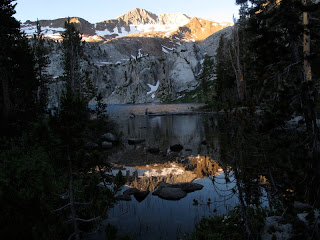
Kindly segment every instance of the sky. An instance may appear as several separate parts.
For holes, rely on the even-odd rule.
[[[15,18],[22,22],[29,20],[35,21],[37,19],[53,19],[65,17],[80,17],[92,23],[93,23],[116,18],[126,13],[135,8],[142,8],[156,14],[163,13],[184,13],[191,17],[197,17],[224,22],[222,21],[233,22],[233,15],[238,16],[238,11],[239,7],[235,5],[235,0],[155,0],[87,0],[18,0],[14,3],[17,3]]]

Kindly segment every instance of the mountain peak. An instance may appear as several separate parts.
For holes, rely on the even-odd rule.
[[[70,21],[75,24],[76,28],[88,38],[92,37],[96,41],[101,41],[136,34],[135,37],[142,37],[144,32],[149,34],[144,35],[149,38],[153,36],[157,38],[160,36],[163,38],[170,38],[183,41],[202,41],[213,33],[227,26],[226,25],[203,19],[196,17],[191,19],[190,17],[182,13],[163,13],[158,15],[141,8],[135,8],[115,19],[107,20],[93,24],[79,17],[71,17]],[[61,39],[60,33],[64,31],[64,23],[69,18],[60,18],[53,20],[39,20],[40,24],[43,28],[45,35],[55,39]],[[36,22],[27,21],[22,27],[30,37],[34,34],[36,27]],[[85,40],[91,41],[90,39]]]
[[[70,23],[80,23],[80,19],[77,17],[72,17],[74,18],[70,18]]]
[[[124,22],[127,24],[137,25],[142,24],[156,24],[157,22],[157,15],[144,9],[140,8],[136,8],[117,18],[118,21],[119,19],[119,22]]]
[[[141,12],[145,13],[148,12],[148,11],[142,8],[136,8],[128,12]]]

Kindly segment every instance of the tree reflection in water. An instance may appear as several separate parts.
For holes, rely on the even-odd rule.
[[[123,120],[124,137],[144,137],[146,141],[134,149],[139,155],[130,154],[129,161],[125,161],[127,156],[117,158],[122,160],[121,164],[131,163],[138,164],[150,164],[149,168],[153,168],[159,175],[151,177],[133,177],[129,180],[128,185],[144,190],[153,191],[160,181],[165,181],[170,183],[191,181],[199,177],[202,182],[209,181],[212,192],[201,199],[197,197],[205,192],[200,191],[176,202],[169,202],[150,196],[139,205],[132,203],[120,203],[124,206],[139,208],[146,221],[155,221],[150,212],[163,217],[168,224],[162,224],[163,232],[167,233],[175,223],[169,222],[175,218],[165,216],[164,208],[178,212],[173,215],[185,222],[181,226],[182,231],[188,228],[187,222],[200,206],[212,206],[200,214],[203,216],[213,215],[216,220],[201,220],[197,228],[201,233],[206,234],[202,239],[208,239],[211,233],[225,231],[229,239],[258,239],[265,230],[273,233],[273,228],[264,229],[268,220],[277,219],[278,225],[290,225],[298,239],[309,239],[317,234],[318,215],[313,211],[319,207],[319,178],[316,174],[317,169],[315,158],[311,151],[310,138],[301,125],[297,124],[292,125],[269,118],[267,114],[261,115],[255,113],[255,109],[242,109],[220,115],[165,116],[150,118],[144,115],[133,119],[127,119]],[[167,160],[169,155],[165,155],[167,149],[174,143],[181,143],[186,148],[180,153],[180,158],[170,163],[183,170],[183,174],[162,174],[163,170],[172,166],[164,164],[160,157],[164,155]],[[164,154],[158,155],[154,161],[142,150],[157,145]],[[114,209],[114,221],[126,221],[132,223],[132,220],[122,218],[119,209]],[[305,209],[308,217],[308,224],[303,223],[297,214],[302,214]],[[219,216],[227,212],[221,210],[225,203],[225,210],[231,208],[236,204],[240,204],[226,216]],[[307,203],[306,208],[302,209],[297,209],[297,202]],[[198,202],[198,206],[188,205],[194,199]],[[163,204],[160,212],[152,211]],[[139,161],[144,155],[148,161]],[[143,204],[147,204],[148,216]],[[228,204],[227,199],[232,199],[232,204]],[[200,143],[206,139],[206,146]],[[155,169],[151,164],[159,164]],[[130,121],[136,123],[130,125]],[[188,209],[187,213],[182,209]],[[123,231],[129,231],[126,227]]]
[[[307,144],[308,137],[305,131],[300,130],[287,124],[280,127],[271,127],[265,117],[246,110],[237,110],[232,113],[226,114],[219,121],[219,147],[215,153],[219,157],[219,161],[223,166],[226,178],[232,173],[234,177],[235,187],[232,191],[237,193],[240,205],[230,214],[242,216],[243,222],[239,223],[238,230],[244,233],[243,237],[250,239],[260,239],[267,216],[279,216],[283,224],[290,224],[294,230],[294,235],[306,237],[311,239],[318,235],[318,223],[319,217],[313,217],[313,221],[303,225],[298,215],[297,202],[305,202],[310,204],[309,215],[314,215],[319,207],[319,176],[315,175],[316,169]],[[198,225],[197,230],[201,228],[203,222]],[[307,230],[299,232],[302,226]],[[209,231],[217,231],[214,227]]]

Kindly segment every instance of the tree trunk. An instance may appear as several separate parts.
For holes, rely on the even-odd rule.
[[[69,185],[70,201],[71,211],[72,223],[73,223],[75,239],[78,240],[80,240],[80,234],[78,224],[76,217],[76,210],[74,194],[74,183],[72,166],[72,162],[69,151],[69,146],[67,146],[68,156],[67,155],[68,160],[69,170]]]
[[[311,46],[310,31],[308,27],[309,22],[308,13],[305,11],[303,11],[302,16],[304,28],[303,40],[303,44],[304,62],[304,69],[305,79],[306,81],[310,81],[312,80],[312,76],[311,65],[309,59],[311,50]],[[301,0],[304,7],[306,6],[306,0]]]
[[[306,84],[306,87],[302,89],[303,93],[304,112],[307,128],[307,132],[310,137],[311,141],[309,143],[310,155],[312,160],[309,164],[311,169],[313,169],[310,178],[307,191],[314,198],[317,203],[319,198],[320,168],[320,162],[319,158],[320,150],[320,135],[319,130],[317,124],[317,120],[315,108],[315,101],[314,92],[317,91],[312,80],[312,72],[310,60],[311,46],[311,42],[310,31],[308,27],[309,21],[308,12],[306,12],[305,8],[307,4],[307,0],[301,0],[302,5],[304,9],[302,13],[302,19],[304,27],[303,38],[303,61],[304,59],[303,70],[304,84]]]
[[[2,80],[2,85],[3,103],[3,113],[2,111],[3,121],[4,127],[5,129],[9,122],[9,117],[11,109],[11,104],[12,106],[10,99],[9,91],[9,87],[8,78],[5,73],[3,73]]]
[[[232,45],[233,55],[230,50],[229,52],[230,60],[231,60],[232,66],[234,70],[236,78],[237,91],[240,102],[242,102],[245,100],[246,90],[246,83],[244,77],[243,68],[240,57],[240,46],[239,31],[239,27],[235,23],[232,33]]]

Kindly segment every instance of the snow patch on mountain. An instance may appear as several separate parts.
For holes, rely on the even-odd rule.
[[[147,94],[148,95],[150,94],[153,93],[152,96],[153,99],[155,96],[155,94],[154,94],[158,89],[160,84],[159,80],[158,80],[155,86],[150,84],[147,84],[150,89],[149,93],[148,91]]]
[[[175,13],[171,14],[165,13],[163,13],[158,15],[158,21],[160,24],[167,25],[176,25],[181,26],[185,25],[190,22],[191,18],[184,14],[180,13]]]
[[[47,26],[45,27],[41,27],[42,32],[46,35],[52,35],[63,32],[65,29],[60,27],[56,28]],[[35,35],[36,30],[36,26],[29,24],[24,24],[21,26],[23,30],[27,36],[33,36],[34,33]]]
[[[131,25],[129,31],[126,30],[125,27],[120,27],[122,28],[115,27],[112,32],[107,29],[100,31],[96,31],[96,35],[101,36],[103,36],[117,34],[117,37],[121,37],[125,36],[129,34],[135,33],[139,33],[136,28],[135,26]]]
[[[136,8],[121,16],[115,19],[107,20],[93,24],[90,23],[84,19],[76,17],[70,19],[76,26],[80,33],[83,33],[83,40],[89,42],[100,42],[111,39],[124,37],[129,35],[136,34],[134,37],[146,37],[151,38],[155,37],[160,38],[169,38],[174,37],[180,41],[199,41],[203,40],[214,32],[218,30],[224,25],[213,22],[211,28],[205,24],[206,20],[195,18],[192,19],[187,15],[180,13],[163,13],[158,15],[140,8]],[[69,18],[61,18],[53,20],[39,20],[44,36],[56,40],[60,40],[63,38],[59,35],[64,31],[64,24]],[[36,31],[36,22],[28,21],[21,25],[27,36],[33,36]],[[202,35],[199,39],[198,36]],[[180,45],[179,41],[177,44]]]

